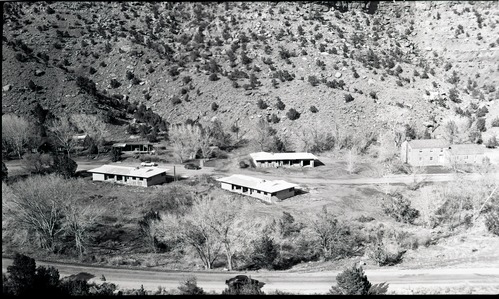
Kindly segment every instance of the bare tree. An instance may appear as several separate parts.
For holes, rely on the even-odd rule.
[[[62,178],[52,175],[46,176],[33,176],[28,178],[24,181],[18,182],[12,185],[13,195],[2,202],[4,211],[7,211],[6,215],[14,221],[17,225],[18,229],[33,232],[38,239],[42,248],[53,249],[57,238],[63,233],[63,224],[62,222],[64,217],[63,208],[66,203],[73,202],[73,198],[78,191],[77,189],[68,187]]]
[[[97,156],[99,156],[99,146],[101,146],[105,139],[108,135],[106,128],[106,124],[95,115],[81,114],[75,114],[70,117],[71,122],[80,130],[84,131],[97,145]]]
[[[396,139],[399,139],[398,138],[393,130],[386,130],[385,132],[381,134],[378,140],[379,145],[378,154],[378,159],[382,162],[388,161],[392,159],[397,153],[398,150],[397,145]]]
[[[259,146],[261,151],[265,151],[272,147],[272,142],[274,141],[274,137],[277,133],[275,129],[271,127],[269,123],[264,119],[260,118],[256,126],[255,127],[255,131],[256,135],[255,140]]]
[[[103,213],[103,209],[101,207],[89,206],[80,207],[75,201],[73,196],[72,201],[65,203],[63,211],[65,216],[63,229],[64,228],[66,234],[70,236],[74,239],[74,245],[80,256],[81,257],[87,248],[89,240],[89,230],[95,223],[95,219]]]
[[[69,157],[71,150],[77,145],[77,141],[74,137],[76,131],[67,118],[63,118],[61,119],[52,121],[48,127],[48,129],[51,134],[57,145],[61,147],[66,151]],[[80,123],[81,126],[81,120]]]
[[[345,170],[350,174],[355,173],[358,171],[358,166],[357,168],[358,160],[359,159],[354,149],[350,149],[346,152],[345,156],[346,166]]]
[[[201,157],[205,160],[209,158],[213,151],[212,144],[213,146],[213,138],[210,133],[209,130],[204,130],[196,126],[195,132],[192,132],[195,134],[193,134],[195,138],[195,143],[201,152]]]
[[[61,177],[56,175],[47,175],[45,176],[33,176],[23,181],[13,184],[10,191],[2,201],[3,215],[15,224],[17,230],[33,234],[38,240],[41,247],[52,250],[56,244],[65,235],[70,236],[74,241],[74,247],[82,255],[87,244],[88,238],[88,228],[94,224],[95,218],[101,214],[100,209],[89,206],[82,208],[78,203],[77,194],[82,187],[80,180],[65,180]]]
[[[53,164],[53,160],[52,158],[49,154],[35,153],[27,153],[23,155],[22,162],[22,167],[30,173],[41,173],[48,169]]]
[[[240,230],[237,225],[238,220],[241,213],[241,203],[236,201],[233,196],[226,195],[222,195],[213,198],[211,201],[206,201],[205,210],[207,221],[216,234],[223,246],[227,261],[227,266],[228,270],[233,270],[233,257],[235,253],[235,248],[238,244],[241,238],[245,237],[244,231]]]
[[[36,135],[35,131],[33,127],[27,120],[22,117],[10,114],[5,114],[7,115],[2,115],[2,145],[4,148],[13,150],[18,156],[20,160],[22,155],[24,149],[29,143]]]
[[[355,252],[359,249],[354,241],[354,237],[349,232],[348,226],[338,221],[334,215],[327,211],[326,207],[324,206],[321,212],[310,216],[311,222],[310,226],[312,237],[315,238],[322,252],[322,256],[326,259],[329,259],[348,256]]]
[[[222,245],[219,241],[217,234],[210,225],[205,216],[205,212],[208,206],[208,198],[197,198],[194,202],[191,210],[187,217],[183,215],[165,214],[161,215],[160,227],[161,233],[163,239],[172,239],[191,246],[196,252],[206,269],[211,269],[215,260],[219,255]]]
[[[169,132],[169,138],[173,151],[179,158],[181,164],[187,158],[193,158],[199,148],[199,144],[196,143],[203,138],[201,136],[201,131],[199,126],[195,126],[186,124],[180,125],[171,125]]]

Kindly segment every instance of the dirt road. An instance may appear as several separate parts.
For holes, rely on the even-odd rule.
[[[377,178],[359,178],[339,179],[308,177],[298,174],[286,175],[285,177],[275,174],[269,174],[245,170],[241,170],[240,173],[271,180],[280,179],[284,179],[290,182],[298,184],[339,184],[346,185],[387,184],[410,184],[415,181],[434,182],[442,182],[455,180],[458,177],[454,174],[429,174],[407,175],[394,175]],[[171,174],[174,168],[177,175],[188,177],[196,175],[207,174],[221,176],[227,176],[232,174],[217,171],[212,167],[204,167],[199,170],[189,170],[178,164],[169,164],[161,163],[160,167],[168,169]],[[88,170],[100,166],[102,163],[85,161],[83,162],[78,162],[78,167],[77,171]],[[471,174],[461,174],[460,177],[466,180],[478,180],[483,179],[483,175],[476,173]],[[488,174],[489,177],[496,178],[499,183],[499,173]],[[123,163],[120,165],[129,166],[133,166]]]
[[[242,169],[237,173],[249,175],[269,180],[282,179],[298,184],[330,184],[353,185],[384,184],[410,184],[416,181],[433,182],[442,182],[455,180],[457,177],[454,173],[438,174],[398,175],[380,177],[370,177],[342,179],[307,177],[306,175],[296,174],[290,174],[282,175],[265,173]],[[168,169],[170,174],[173,174],[175,167],[175,174],[180,176],[187,177],[204,174],[220,176],[219,177],[232,175],[228,173],[217,171],[212,167],[204,167],[199,170],[192,170],[186,169],[180,164],[171,164],[161,163],[159,167]],[[90,161],[77,161],[78,165],[77,171],[84,171],[101,166],[104,162],[100,161]],[[22,169],[20,161],[14,160],[6,163],[9,171],[19,171]],[[480,180],[485,177],[480,174],[474,173],[472,174],[460,174],[459,177],[468,180]],[[138,163],[131,164],[125,162],[121,163],[107,163],[125,166],[138,166]],[[499,182],[499,173],[487,174],[487,175]]]
[[[92,280],[99,282],[102,275],[106,276],[106,281],[116,283],[122,288],[139,288],[142,284],[146,290],[157,290],[158,285],[172,290],[178,286],[179,282],[192,275],[196,276],[199,285],[206,291],[221,292],[226,286],[224,281],[238,274],[245,274],[266,283],[262,290],[268,292],[276,290],[302,294],[327,293],[335,281],[338,271],[332,271],[301,273],[277,272],[259,272],[249,271],[244,273],[214,272],[196,272],[162,271],[119,269],[103,267],[94,267],[37,261],[37,265],[51,265],[57,268],[62,277],[82,272],[86,272],[96,276]],[[400,291],[411,288],[428,287],[457,286],[462,285],[486,287],[496,287],[495,292],[499,291],[499,264],[494,268],[430,269],[402,270],[393,268],[380,270],[376,269],[366,269],[365,272],[370,282],[375,283],[385,282],[389,283],[389,291]],[[2,270],[6,272],[7,266],[12,264],[12,259],[2,258]]]

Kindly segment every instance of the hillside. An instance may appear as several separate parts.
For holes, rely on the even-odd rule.
[[[251,136],[253,128],[260,117],[276,114],[281,121],[273,125],[280,132],[294,138],[304,128],[322,127],[329,130],[337,126],[343,131],[355,134],[376,131],[392,122],[412,124],[421,135],[428,122],[436,128],[455,115],[456,106],[475,114],[478,107],[487,106],[490,112],[499,95],[498,86],[499,8],[496,2],[427,2],[379,2],[373,15],[356,5],[343,12],[322,3],[284,2],[171,3],[127,2],[55,2],[3,3],[4,21],[2,44],[2,111],[28,115],[37,102],[57,116],[73,113],[100,113],[105,115],[109,109],[121,111],[127,108],[126,101],[143,103],[170,123],[183,122],[190,118],[204,124],[216,117],[228,128],[236,123]],[[101,97],[84,91],[78,83],[78,76],[93,81]],[[292,107],[302,115],[296,120],[289,120],[285,114]],[[282,111],[274,108],[278,96],[286,106]],[[256,104],[261,98],[270,107],[262,110]],[[132,120],[131,116],[119,115],[126,123]],[[344,101],[347,94],[352,95],[353,101]],[[488,128],[492,120],[486,113]],[[310,109],[311,105],[318,109],[314,114]],[[212,103],[216,103],[219,109],[212,109]]]

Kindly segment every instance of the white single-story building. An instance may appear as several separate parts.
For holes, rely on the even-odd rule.
[[[250,155],[256,167],[275,167],[286,166],[309,167],[314,167],[318,158],[314,155],[310,153],[279,153],[261,152],[256,153],[251,153]]]
[[[104,165],[94,169],[88,170],[92,175],[93,181],[99,181],[112,182],[126,185],[147,187],[153,185],[161,184],[166,182],[166,175],[167,169],[165,169],[154,167],[149,167],[145,168],[121,166],[109,165]]]
[[[268,202],[279,201],[291,197],[295,195],[295,189],[298,185],[281,180],[271,181],[244,175],[231,175],[231,176],[218,179],[216,180],[222,183],[220,188],[233,192],[254,197]]]

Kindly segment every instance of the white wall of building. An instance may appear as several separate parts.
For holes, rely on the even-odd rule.
[[[249,188],[245,188],[241,186],[235,185],[229,183],[221,182],[221,189],[240,194],[249,196],[263,200],[267,202],[278,201],[294,196],[295,194],[294,188],[284,190],[277,192],[272,197],[271,193],[253,189]]]

